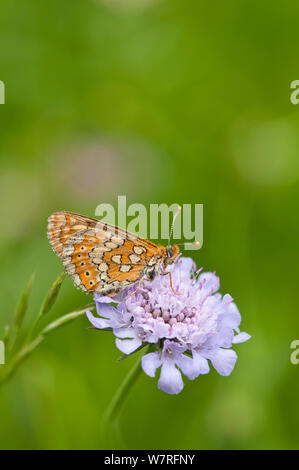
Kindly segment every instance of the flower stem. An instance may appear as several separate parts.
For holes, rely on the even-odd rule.
[[[140,355],[136,362],[123,381],[112,399],[103,418],[101,431],[103,448],[111,447],[112,449],[117,447],[120,448],[126,448],[123,441],[119,427],[119,422],[118,420],[121,408],[129,393],[139,376],[142,369],[141,366],[141,357]]]
[[[138,378],[141,371],[141,361],[140,356],[134,365],[125,378],[115,394],[112,399],[108,407],[104,417],[104,424],[106,425],[117,420],[120,410],[130,390],[133,386]]]

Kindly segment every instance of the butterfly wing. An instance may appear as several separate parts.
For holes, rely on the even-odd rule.
[[[86,292],[95,292],[113,297],[123,289],[132,285],[142,278],[149,263],[156,257],[159,250],[156,245],[124,230],[101,221],[69,212],[57,212],[48,217],[48,237],[53,250],[62,260],[64,268],[77,286]]]

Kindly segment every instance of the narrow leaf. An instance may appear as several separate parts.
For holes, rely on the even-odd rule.
[[[22,325],[28,305],[28,301],[29,297],[31,291],[34,278],[34,273],[32,273],[27,283],[23,292],[22,293],[18,304],[14,322],[15,324],[16,330],[18,331]]]
[[[5,325],[4,329],[3,342],[5,345],[7,347],[10,341],[11,335],[11,328],[9,324]]]
[[[52,285],[45,298],[43,302],[39,313],[39,317],[40,317],[48,313],[52,307],[56,300],[60,290],[63,281],[65,276],[64,272],[63,271]]]
[[[48,325],[41,331],[41,335],[45,336],[46,335],[52,331],[74,320],[80,316],[85,315],[88,308],[94,308],[94,306],[90,307],[90,306],[81,310],[72,312],[65,315],[59,318]]]
[[[33,341],[24,345],[23,347],[5,370],[5,374],[0,375],[0,385],[10,378],[21,363],[40,345],[45,338],[47,334],[51,333],[61,326],[69,323],[79,317],[86,314],[86,310],[95,308],[95,305],[87,305],[84,309],[77,311],[72,312],[65,315],[59,318],[51,323],[45,327]]]

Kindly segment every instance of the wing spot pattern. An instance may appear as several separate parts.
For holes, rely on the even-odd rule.
[[[132,268],[133,267],[129,264],[123,264],[120,268],[120,270],[119,271],[123,273],[129,272]]]
[[[84,291],[95,292],[104,295],[114,296],[125,288],[132,285],[149,272],[155,271],[159,273],[159,267],[166,255],[158,246],[124,230],[110,225],[101,221],[69,212],[63,211],[52,214],[48,220],[48,236],[53,249],[62,260],[65,270],[73,280],[74,284]]]
[[[99,266],[99,270],[102,272],[104,272],[108,271],[109,267],[107,263],[101,263]]]
[[[111,259],[114,263],[119,264],[121,264],[121,255],[119,254],[117,255],[115,255],[111,257]]]
[[[135,264],[139,263],[140,259],[140,257],[135,254],[130,254],[129,257],[130,261],[134,264]]]

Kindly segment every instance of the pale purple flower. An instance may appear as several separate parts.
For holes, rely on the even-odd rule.
[[[142,367],[145,373],[151,377],[155,377],[157,369],[161,367],[158,388],[170,394],[178,394],[184,387],[181,372],[192,381],[201,374],[206,374],[210,371],[209,360],[219,374],[226,376],[232,372],[237,358],[236,352],[230,347],[234,344],[249,340],[250,335],[239,330],[241,318],[238,308],[229,294],[223,296],[217,292],[219,288],[219,279],[214,273],[197,271],[193,259],[181,257],[174,265],[167,267],[172,275],[173,286],[178,295],[171,290],[169,276],[160,276],[151,281],[144,281],[133,295],[129,295],[137,288],[126,290],[115,298],[95,296],[98,318],[88,311],[87,316],[95,328],[112,330],[116,337],[116,345],[126,356],[147,344],[151,344],[153,351],[142,356]]]

